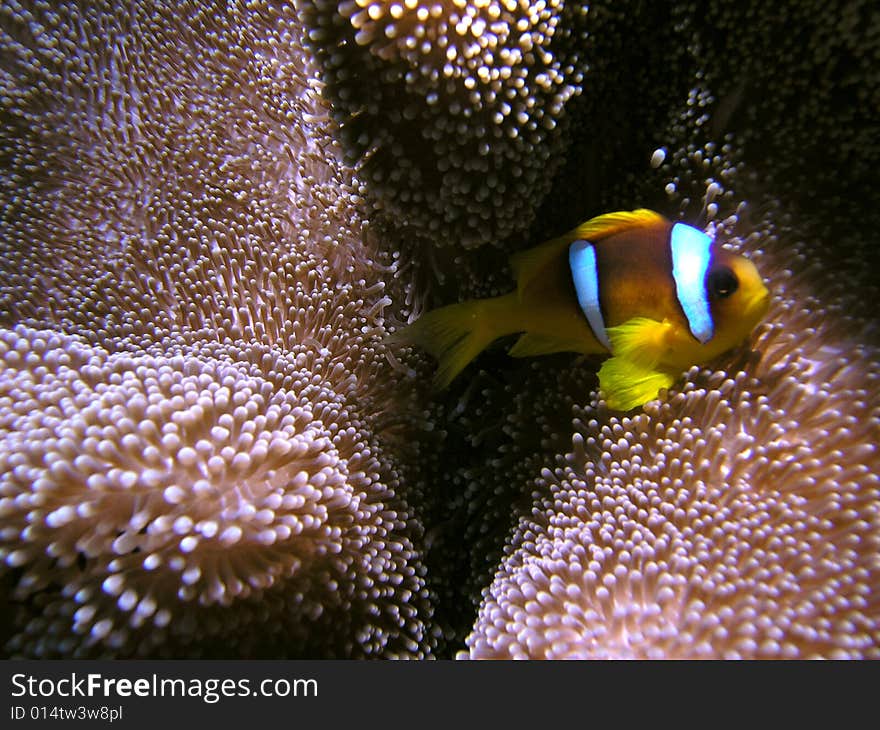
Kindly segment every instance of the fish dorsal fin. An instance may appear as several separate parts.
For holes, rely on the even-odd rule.
[[[514,254],[510,259],[510,265],[517,284],[518,295],[522,296],[523,291],[545,267],[553,259],[564,252],[572,241],[581,239],[593,242],[629,229],[664,222],[665,218],[656,212],[646,209],[638,209],[633,211],[623,211],[604,214],[589,220],[560,237],[548,241],[535,247]]]
[[[572,240],[566,235],[546,242],[534,247],[517,253],[510,257],[510,264],[514,278],[517,284],[517,294],[522,298],[524,290],[549,263],[566,250]]]
[[[591,242],[595,242],[601,239],[629,229],[657,224],[667,220],[661,215],[648,209],[639,209],[632,211],[623,211],[604,214],[589,220],[582,224],[572,231],[573,238],[581,238]]]

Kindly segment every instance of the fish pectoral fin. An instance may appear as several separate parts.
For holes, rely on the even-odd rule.
[[[524,333],[511,348],[508,353],[510,356],[518,358],[550,354],[562,352],[582,352],[584,345],[576,340],[528,333]]]
[[[670,347],[674,333],[674,327],[670,322],[641,317],[634,317],[619,325],[607,328],[606,332],[611,345],[612,355],[649,369],[654,368]]]
[[[631,360],[616,356],[608,359],[604,362],[598,373],[600,387],[609,408],[621,411],[628,411],[657,397],[661,389],[671,387],[678,374],[669,370],[644,366]]]

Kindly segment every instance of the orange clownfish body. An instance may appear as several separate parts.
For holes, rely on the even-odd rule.
[[[661,388],[669,387],[684,368],[705,362],[742,342],[766,313],[770,296],[752,262],[719,247],[706,233],[682,223],[673,223],[656,213],[645,209],[601,215],[554,239],[512,256],[510,264],[517,282],[516,290],[499,297],[463,302],[431,311],[393,337],[396,341],[416,343],[440,360],[435,383],[444,388],[475,356],[499,336],[522,333],[508,354],[521,357],[563,352],[611,355],[599,371],[600,387],[610,408],[628,410],[655,397]]]

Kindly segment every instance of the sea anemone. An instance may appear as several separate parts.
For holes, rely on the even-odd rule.
[[[381,345],[395,263],[377,250],[360,215],[355,184],[340,158],[294,6],[138,4],[124,10],[106,5],[3,6],[4,56],[2,216],[2,370],[0,380],[0,556],[14,606],[8,651],[21,656],[421,656],[431,652],[430,605],[417,543],[422,530],[409,505],[396,455],[410,449],[398,433],[409,422],[406,388],[398,388]]]
[[[468,643],[472,658],[879,657],[880,605],[876,591],[880,545],[880,463],[875,446],[880,410],[867,393],[880,379],[876,369],[868,379],[842,357],[822,367],[840,398],[819,411],[789,363],[769,389],[761,375],[702,374],[703,384],[633,418],[608,418],[581,411],[574,423],[573,449],[540,475],[533,514],[521,521],[510,544],[510,552],[488,591]]]
[[[496,543],[499,526],[521,514],[491,585],[483,591],[478,621],[467,639],[471,658],[652,657],[877,657],[880,644],[880,601],[875,587],[880,569],[880,374],[873,312],[858,298],[876,299],[876,284],[854,270],[845,278],[819,261],[806,263],[814,242],[795,227],[730,216],[724,225],[749,230],[747,238],[730,237],[729,245],[750,251],[773,286],[775,302],[754,343],[717,369],[693,368],[667,399],[650,403],[642,413],[627,416],[609,412],[599,400],[577,405],[575,388],[594,389],[595,381],[576,379],[563,362],[553,384],[530,374],[533,408],[548,414],[519,421],[521,383],[504,386],[516,405],[499,431],[488,428],[487,406],[497,400],[484,394],[471,419],[484,419],[480,438],[502,442],[497,456],[481,470],[472,468],[460,474],[483,529],[471,532],[485,554]],[[539,447],[550,449],[570,432],[570,448],[541,469]],[[574,417],[569,428],[560,423],[567,398]],[[866,242],[840,241],[839,249],[859,251]],[[531,441],[522,438],[528,423],[536,424]],[[532,479],[510,463],[534,468]],[[511,478],[506,487],[495,473],[500,470]],[[782,219],[781,211],[773,210],[767,219]],[[472,560],[479,570],[488,562]],[[800,263],[795,274],[788,261]]]
[[[467,638],[468,656],[866,656],[878,656],[878,424],[876,229],[876,121],[865,112],[877,100],[876,37],[866,3],[802,5],[790,27],[746,3],[695,4],[519,2],[201,2],[3,4],[0,13],[0,552],[8,653],[18,656],[446,656]],[[430,365],[423,356],[387,351],[384,335],[426,306],[510,289],[506,255],[604,211],[646,205],[705,226],[756,261],[775,298],[767,321],[744,349],[689,373],[640,414],[610,414],[596,393],[595,363],[567,354],[521,362],[490,349],[445,393],[428,395]],[[808,29],[815,47],[802,54],[799,28]]]
[[[1,554],[9,567],[20,571],[14,597],[35,609],[10,648],[17,653],[40,656],[119,652],[139,655],[219,653],[207,648],[222,641],[222,654],[248,656],[286,651],[340,655],[418,653],[422,629],[417,608],[421,582],[404,515],[394,509],[395,495],[381,480],[391,472],[364,439],[369,430],[350,409],[349,394],[333,390],[348,383],[319,376],[303,357],[226,349],[221,360],[190,351],[184,356],[160,358],[107,352],[52,332],[15,328],[0,339],[3,416],[0,456],[0,515],[4,521]]]
[[[570,100],[580,93],[586,62],[582,54],[587,6],[558,0],[531,2],[505,0],[430,2],[403,0],[396,2],[317,0],[311,3],[310,32],[349,158],[358,166],[370,204],[400,237],[435,246],[475,247],[491,242],[499,246],[510,233],[528,228],[560,162],[565,137],[559,133]]]
[[[875,587],[880,577],[880,372],[873,321],[853,299],[853,291],[821,266],[804,264],[810,243],[789,226],[758,225],[746,241],[731,241],[751,249],[774,288],[774,304],[753,345],[723,370],[691,369],[683,386],[665,402],[655,401],[637,415],[623,416],[606,411],[601,403],[574,408],[572,447],[534,480],[534,507],[520,519],[467,643],[472,658],[644,657],[880,657],[880,598]],[[858,293],[876,298],[876,283],[860,279]],[[786,264],[790,260],[802,262],[797,275]]]
[[[863,164],[820,177],[829,200],[818,200],[815,188],[795,195],[789,178],[773,194],[778,172],[797,170],[801,181],[812,164],[794,154],[785,138],[793,118],[806,120],[834,90],[821,85],[777,124],[761,126],[761,146],[754,123],[755,89],[734,99],[710,91],[722,81],[704,70],[718,65],[707,62],[666,134],[667,147],[653,155],[654,173],[646,173],[638,188],[665,189],[671,203],[687,214],[715,221],[709,226],[732,248],[753,257],[774,295],[772,309],[748,347],[706,368],[694,368],[663,398],[628,416],[608,411],[598,398],[573,406],[569,445],[519,486],[533,498],[532,507],[517,510],[519,516],[491,586],[483,590],[478,619],[460,656],[474,658],[711,658],[880,657],[880,418],[880,377],[875,302],[879,293],[875,276],[871,203],[876,186],[835,212],[833,203],[864,173]],[[848,151],[848,131],[825,121],[819,126],[830,150]],[[756,40],[770,32],[765,22],[741,44],[774,58],[773,49]],[[773,67],[780,97],[793,106],[788,76]],[[531,396],[558,404],[558,388]],[[704,37],[696,37],[693,48],[713,59]],[[555,428],[547,448],[565,432]],[[782,59],[800,65],[803,54]]]
[[[710,3],[683,3],[676,8],[676,16],[689,27],[698,50],[703,77],[711,80],[721,108],[715,119],[737,133],[740,142],[776,195],[799,203],[806,211],[820,212],[835,225],[862,226],[866,217],[876,222],[880,202],[880,189],[876,182],[880,151],[874,141],[880,136],[880,118],[872,111],[880,107],[880,76],[878,72],[880,23],[872,3],[864,0],[830,3],[816,1],[787,3],[784,16],[762,2],[743,3],[721,0]]]

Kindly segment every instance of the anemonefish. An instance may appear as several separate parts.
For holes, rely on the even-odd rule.
[[[522,333],[508,353],[515,358],[562,352],[611,355],[599,369],[599,386],[610,409],[628,410],[652,400],[691,365],[704,363],[744,341],[769,308],[769,293],[753,263],[718,246],[708,234],[685,223],[673,223],[653,211],[641,209],[630,212],[614,212],[594,218],[563,235],[512,256],[510,263],[517,285],[516,290],[499,297],[457,303],[427,313],[393,337],[397,341],[419,345],[440,361],[434,384],[444,388],[491,342],[504,335]]]

